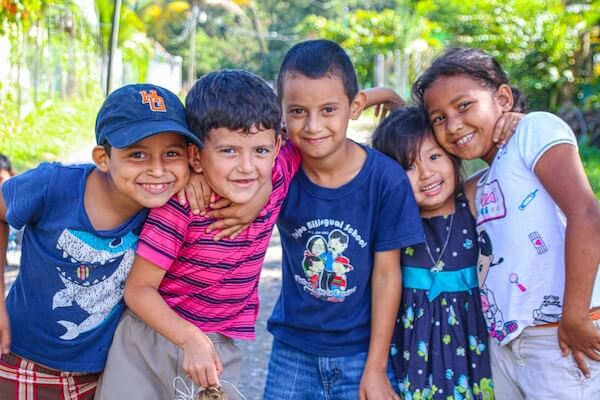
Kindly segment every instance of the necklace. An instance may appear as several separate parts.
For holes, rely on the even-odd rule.
[[[437,259],[434,258],[430,249],[427,239],[425,240],[425,244],[428,255],[434,266],[431,269],[432,272],[437,272],[442,271],[445,264],[442,260],[444,254],[448,245],[452,230],[455,213],[453,213],[450,218],[450,222],[447,228],[447,232],[445,240],[442,248]]]

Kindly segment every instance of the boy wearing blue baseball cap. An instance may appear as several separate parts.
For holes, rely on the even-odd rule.
[[[4,265],[9,224],[17,229],[25,226],[20,270],[8,296],[4,301],[4,280],[0,279],[0,399],[93,399],[99,373],[103,370],[113,334],[124,306],[122,299],[124,283],[132,263],[138,235],[149,208],[162,206],[187,183],[189,176],[189,143],[202,147],[202,142],[188,129],[183,103],[171,92],[153,84],[126,85],[110,94],[99,111],[96,122],[96,146],[91,153],[95,164],[69,165],[47,163],[7,181],[0,188],[0,269]]]

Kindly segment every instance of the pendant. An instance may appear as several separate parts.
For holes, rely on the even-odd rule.
[[[441,272],[443,269],[445,265],[444,261],[440,260],[438,260],[436,264],[431,268],[431,272]]]

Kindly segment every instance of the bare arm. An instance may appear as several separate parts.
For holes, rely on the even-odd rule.
[[[368,356],[360,385],[359,394],[360,400],[390,399],[400,400],[392,388],[387,376],[388,356],[396,319],[400,304],[402,286],[401,281],[400,256],[400,250],[392,250],[388,251],[375,253],[372,281],[371,330]]]
[[[212,210],[208,212],[208,216],[219,219],[207,227],[206,231],[210,232],[215,229],[223,229],[215,237],[215,241],[225,237],[232,239],[236,237],[254,221],[267,203],[273,188],[271,179],[267,181],[257,192],[255,196],[248,203],[242,204],[234,204],[225,199],[221,200],[215,204],[211,204]]]
[[[566,277],[562,318],[559,324],[558,334],[560,347],[565,355],[571,352],[583,373],[589,376],[589,370],[583,355],[600,362],[600,355],[595,352],[600,350],[600,330],[595,327],[589,319],[589,310],[592,292],[600,260],[600,208],[588,181],[576,148],[567,144],[559,144],[549,149],[540,159],[535,168],[535,173],[567,218],[565,248]]]
[[[362,90],[366,96],[367,100],[366,99],[365,109],[372,106],[376,106],[375,111],[375,115],[380,116],[380,120],[386,117],[389,112],[406,105],[406,103],[396,92],[389,88],[385,87],[376,87],[374,88]]]
[[[2,193],[2,186],[0,183],[0,280],[0,353],[5,354],[10,353],[11,335],[10,325],[6,307],[5,298],[4,270],[6,261],[6,256],[8,244],[9,227],[6,221],[6,215],[7,211],[5,202]]]
[[[126,283],[124,295],[126,303],[135,314],[152,328],[179,347],[183,349],[184,353],[183,369],[196,383],[204,387],[219,385],[218,375],[223,371],[220,359],[210,339],[197,327],[181,317],[170,308],[157,291],[166,271],[137,255]]]

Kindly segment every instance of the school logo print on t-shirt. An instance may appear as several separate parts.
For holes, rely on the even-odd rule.
[[[499,183],[496,179],[482,186],[484,188],[478,188],[478,198],[477,204],[479,208],[477,220],[477,225],[493,220],[504,218],[506,215],[506,211],[505,200]]]
[[[360,245],[365,243],[348,224],[337,221],[342,229],[337,229],[335,223],[331,224],[334,229],[328,231],[320,229],[312,231],[306,242],[306,247],[301,260],[304,275],[295,275],[296,282],[302,286],[304,291],[319,299],[330,302],[341,302],[356,291],[356,286],[349,287],[349,282],[354,268],[349,258],[344,254],[348,249],[350,245]]]

